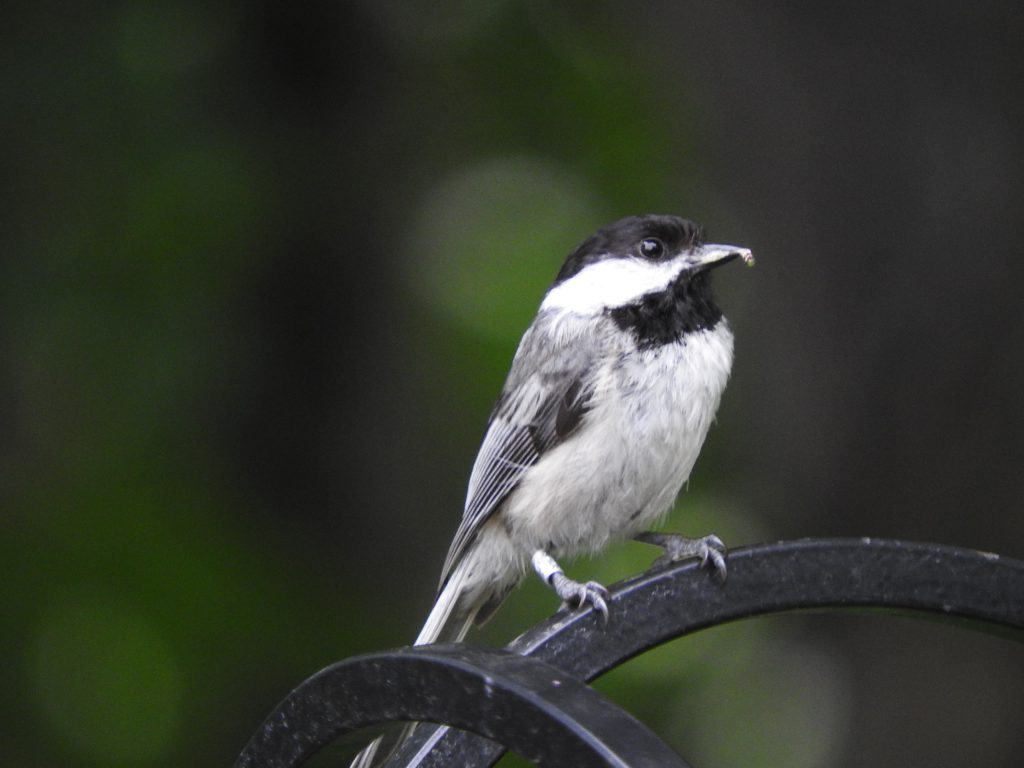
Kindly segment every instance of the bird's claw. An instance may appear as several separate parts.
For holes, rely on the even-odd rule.
[[[702,568],[711,568],[714,576],[723,583],[727,577],[727,567],[725,558],[727,551],[725,544],[719,537],[713,534],[698,538],[691,538],[675,534],[663,534],[647,533],[636,537],[640,540],[662,547],[666,552],[654,562],[653,567],[662,567],[678,561],[690,558],[698,558]]]
[[[610,598],[610,593],[602,584],[592,581],[584,583],[577,582],[569,578],[562,573],[556,573],[551,580],[551,585],[554,590],[567,606],[574,608],[583,607],[589,603],[601,617],[602,623],[607,624],[609,613],[607,602]]]

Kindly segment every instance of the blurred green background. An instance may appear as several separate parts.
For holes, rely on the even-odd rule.
[[[1019,308],[1024,279],[1024,16],[1018,3],[653,3],[421,2],[200,3],[177,0],[86,4],[16,1],[5,5],[1,71],[0,366],[1,765],[36,767],[228,765],[274,703],[309,673],[350,654],[409,643],[427,612],[483,426],[518,339],[566,252],[595,228],[622,215],[656,210],[701,220],[715,239],[753,247],[759,268],[718,272],[718,294],[738,336],[734,377],[698,467],[670,527],[739,544],[799,536],[866,535],[955,543],[1024,558],[1024,316]],[[1024,748],[1024,651],[1007,641],[907,619],[826,615],[759,620],[716,629],[642,657],[599,683],[699,766],[1013,766]],[[554,609],[553,596],[531,581],[474,642],[503,643]],[[611,581],[647,566],[655,551],[629,543],[569,572]]]

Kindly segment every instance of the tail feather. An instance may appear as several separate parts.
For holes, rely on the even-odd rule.
[[[479,605],[471,606],[468,610],[459,604],[465,589],[468,571],[465,557],[451,575],[436,600],[420,632],[413,645],[424,645],[440,641],[447,642],[460,642],[464,637],[473,623],[479,609]],[[410,724],[403,729],[396,740],[393,733],[390,738],[386,735],[377,738],[359,753],[350,764],[350,768],[370,768],[383,763],[387,756],[410,735],[414,726]],[[391,744],[385,743],[392,740]]]
[[[466,559],[465,558],[453,572],[438,596],[414,644],[421,645],[442,641],[449,642],[461,642],[472,623],[480,606],[473,606],[467,609],[459,604],[466,587],[467,575]]]

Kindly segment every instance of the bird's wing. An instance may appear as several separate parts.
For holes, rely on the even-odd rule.
[[[463,517],[449,550],[442,573],[441,583],[442,589],[450,574],[485,522],[519,483],[524,473],[547,452],[573,434],[589,407],[593,391],[593,347],[577,339],[571,346],[566,344],[538,349],[536,335],[544,332],[533,326],[524,338],[501,396],[493,409],[487,430],[472,470]]]

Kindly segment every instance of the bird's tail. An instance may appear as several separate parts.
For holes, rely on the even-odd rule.
[[[467,606],[464,599],[469,573],[469,557],[464,557],[451,574],[437,598],[414,644],[421,645],[437,642],[460,642],[474,621],[479,607],[479,601]]]
[[[467,558],[463,558],[462,562],[456,567],[438,596],[414,644],[423,645],[438,642],[460,642],[472,625],[480,607],[478,602],[468,607],[460,604],[464,595],[468,576]],[[378,737],[359,753],[351,764],[349,768],[369,768],[380,763],[410,735],[414,726],[410,724],[403,728],[397,738],[392,734],[389,740],[388,735]]]

